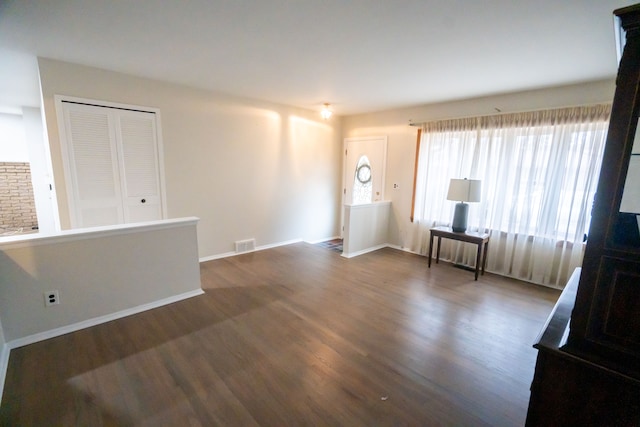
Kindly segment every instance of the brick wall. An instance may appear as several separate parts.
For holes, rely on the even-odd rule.
[[[29,163],[5,162],[0,162],[0,233],[23,228],[24,232],[31,232],[32,228],[37,227],[37,219]]]

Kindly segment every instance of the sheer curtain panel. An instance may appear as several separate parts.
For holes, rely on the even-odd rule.
[[[416,184],[416,201],[414,217],[417,223],[414,250],[426,255],[430,227],[451,224],[455,202],[445,200],[450,178],[482,179],[482,202],[470,204],[468,229],[489,232],[491,237],[487,266],[489,271],[557,288],[563,287],[573,269],[582,263],[585,236],[588,232],[590,213],[600,168],[610,113],[610,104],[432,122],[423,125]],[[441,257],[453,262],[471,265],[475,262],[475,250],[460,243],[442,241]]]

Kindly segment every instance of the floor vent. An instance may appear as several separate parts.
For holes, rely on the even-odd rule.
[[[246,240],[236,241],[235,244],[236,253],[241,253],[254,251],[255,249],[255,239],[248,239]]]

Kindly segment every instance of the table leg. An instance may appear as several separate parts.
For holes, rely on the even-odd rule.
[[[439,263],[440,250],[441,246],[441,236],[438,236],[437,246],[436,255],[436,263]]]
[[[486,264],[487,255],[489,242],[488,239],[484,245],[484,250],[482,266],[482,274],[484,275]]]
[[[431,265],[432,253],[434,236],[431,233],[430,238],[429,251],[428,262],[428,266],[430,269]]]
[[[482,251],[483,245],[481,241],[477,246],[478,246],[477,251],[476,263],[475,268],[475,280],[477,281],[480,268],[481,259],[482,255]]]

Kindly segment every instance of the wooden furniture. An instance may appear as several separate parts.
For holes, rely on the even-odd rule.
[[[603,161],[593,208],[591,224],[582,268],[571,277],[535,346],[539,351],[532,387],[527,422],[529,426],[548,425],[640,425],[640,245],[637,239],[626,239],[631,233],[622,228],[630,226],[637,235],[638,221],[628,221],[629,217],[637,217],[638,212],[619,212],[633,146],[640,147],[640,142],[635,141],[640,107],[640,4],[614,11],[626,35],[626,42],[620,64]]]
[[[438,237],[436,255],[436,263],[439,262],[441,243],[441,239],[445,238],[469,243],[477,244],[477,253],[475,269],[475,280],[478,280],[479,270],[484,276],[487,253],[489,242],[489,234],[472,232],[453,232],[451,228],[447,227],[436,227],[430,229],[430,240],[429,249],[428,266],[430,269],[433,250],[434,237]]]
[[[570,278],[562,294],[554,308],[544,329],[538,337],[534,346],[538,351],[535,373],[531,388],[531,395],[526,422],[526,426],[637,426],[640,419],[640,383],[618,371],[609,369],[602,364],[589,357],[581,357],[569,352],[566,343],[566,334],[576,295],[581,271],[579,267]]]

